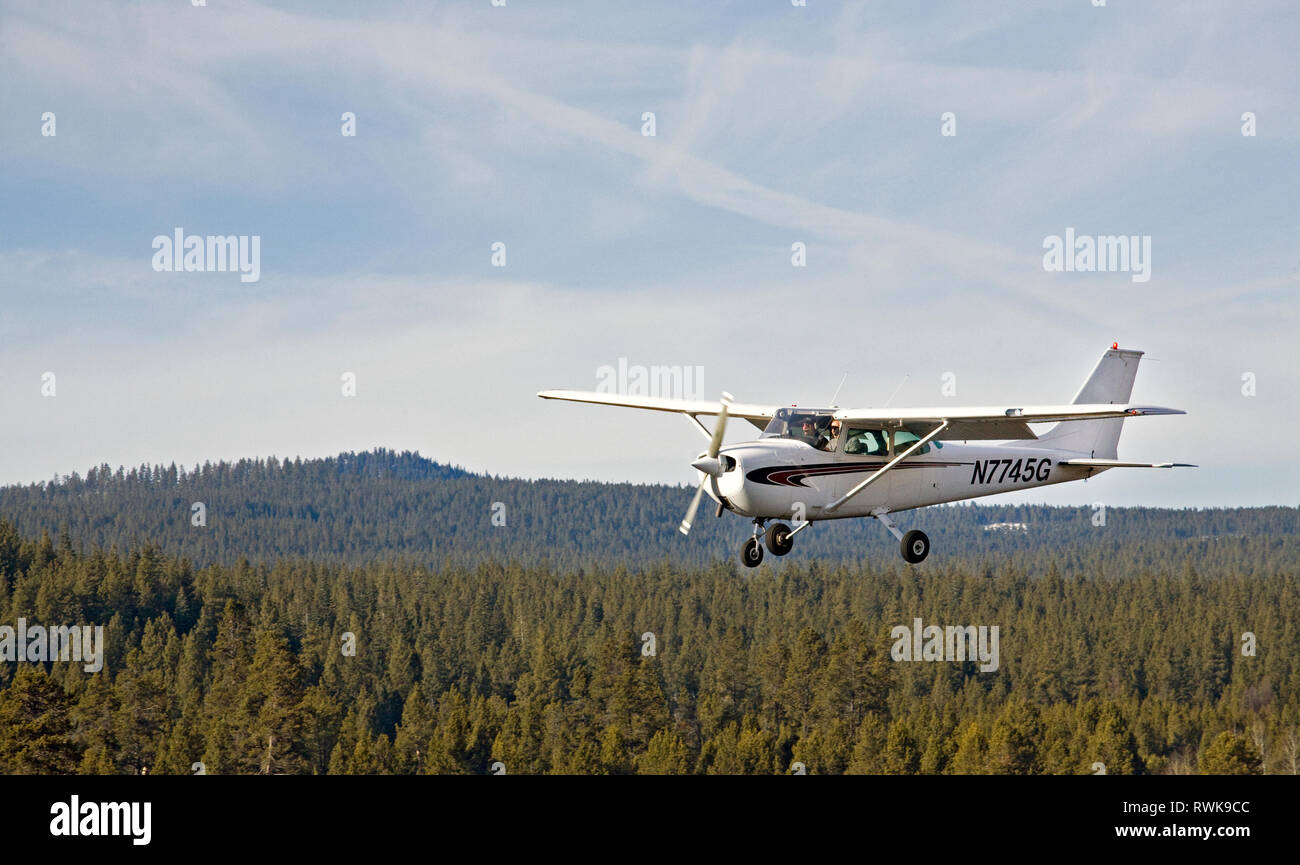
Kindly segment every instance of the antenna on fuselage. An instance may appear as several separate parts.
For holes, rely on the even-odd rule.
[[[835,391],[829,404],[832,408],[836,406],[836,399],[838,396],[847,377],[847,372],[845,372],[842,377],[840,382]]]
[[[905,374],[903,378],[885,403],[881,408],[888,408],[893,399],[901,389],[909,377],[909,374]]]

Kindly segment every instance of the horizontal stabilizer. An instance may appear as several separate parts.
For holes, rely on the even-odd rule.
[[[1181,467],[1198,467],[1193,464],[1189,464],[1169,462],[1152,463],[1136,462],[1108,459],[1081,458],[1058,461],[1058,465],[1105,468],[1126,467],[1141,467],[1158,468]]]

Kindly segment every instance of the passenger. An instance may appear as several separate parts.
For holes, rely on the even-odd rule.
[[[822,449],[828,451],[834,451],[840,434],[841,427],[841,423],[839,419],[833,419],[829,425],[828,436]]]
[[[818,429],[817,438],[813,443],[816,448],[825,451],[832,451],[838,437],[839,429],[839,420],[832,420],[829,425],[820,426]]]

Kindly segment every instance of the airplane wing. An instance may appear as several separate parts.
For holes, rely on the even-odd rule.
[[[569,390],[544,390],[536,395],[542,398],[679,413],[694,417],[698,415],[718,415],[722,404],[712,401],[686,400],[656,397]],[[760,429],[764,429],[779,407],[774,406],[732,403],[728,407],[728,415],[733,418],[738,417],[749,421]]]
[[[946,420],[949,426],[937,437],[942,440],[1029,440],[1038,438],[1027,424],[1158,415],[1186,414],[1183,410],[1154,406],[1104,403],[1036,406],[996,406],[865,409],[839,409],[834,416],[843,420],[875,422],[891,426],[926,430]],[[678,413],[693,417],[699,415],[718,415],[721,405],[717,402],[570,390],[545,390],[536,394],[542,398]],[[732,403],[727,411],[730,416],[744,418],[760,429],[764,428],[781,406]]]
[[[928,429],[946,420],[949,426],[937,437],[943,440],[1002,440],[1037,439],[1036,435],[1027,424],[1158,415],[1186,414],[1181,409],[1125,404],[1071,404],[1072,405],[944,407],[897,409],[844,409],[835,411],[835,416],[845,421],[868,421],[907,428]]]

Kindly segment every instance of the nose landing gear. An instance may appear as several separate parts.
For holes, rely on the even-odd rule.
[[[758,566],[763,560],[763,546],[760,540],[760,534],[766,521],[762,518],[754,518],[753,523],[753,533],[743,544],[741,550],[741,561],[746,567],[753,568]]]
[[[794,528],[780,522],[775,522],[764,531],[765,518],[757,518],[753,520],[754,528],[752,536],[742,545],[741,554],[742,563],[749,567],[756,567],[762,562],[764,545],[773,555],[784,556],[793,549],[793,537],[812,523],[807,521],[801,523]]]

